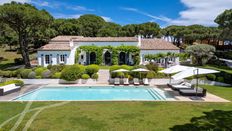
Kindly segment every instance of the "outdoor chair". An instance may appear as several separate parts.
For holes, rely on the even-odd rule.
[[[139,80],[138,78],[135,78],[133,79],[134,85],[140,85]]]

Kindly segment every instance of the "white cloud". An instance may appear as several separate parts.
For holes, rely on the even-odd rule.
[[[187,8],[186,10],[182,11],[179,13],[180,17],[176,19],[171,20],[169,23],[170,24],[185,25],[200,24],[210,26],[215,26],[216,24],[215,22],[214,24],[214,19],[221,13],[226,9],[231,9],[232,7],[232,0],[181,0],[181,1]]]
[[[104,16],[100,16],[107,22],[112,22],[113,21],[112,18]]]
[[[94,9],[90,9],[83,6],[70,6],[69,8],[73,10],[80,11],[96,11]]]
[[[30,3],[31,0],[0,0],[0,5],[7,3],[11,3],[12,1],[24,3]]]
[[[78,18],[83,14],[70,14],[72,15],[68,14],[64,14],[58,13],[57,14],[53,14],[54,17],[57,18]]]
[[[130,11],[133,12],[146,16],[156,20],[158,20],[166,22],[170,22],[171,19],[168,18],[164,16],[156,16],[143,11],[139,10],[135,8],[127,7],[121,7],[122,10]]]

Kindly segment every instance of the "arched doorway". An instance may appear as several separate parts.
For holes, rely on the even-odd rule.
[[[126,53],[124,52],[120,52],[119,57],[119,65],[127,64],[126,63]]]
[[[90,55],[90,64],[96,64],[96,53],[95,52],[91,52]]]
[[[111,65],[111,53],[108,51],[106,51],[104,55],[105,65]]]

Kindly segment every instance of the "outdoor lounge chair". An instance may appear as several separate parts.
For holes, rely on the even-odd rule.
[[[171,88],[172,88],[173,85],[179,85],[185,82],[183,81],[176,83],[168,83],[167,86]]]
[[[145,85],[149,85],[149,82],[147,78],[143,78],[143,84]]]
[[[173,85],[170,87],[174,90],[178,90],[177,91],[181,89],[192,89],[192,85],[190,83],[184,82],[182,84],[178,85]]]
[[[119,78],[115,78],[114,85],[120,85],[120,79]]]
[[[124,86],[125,85],[129,85],[129,79],[128,78],[124,78],[123,81]]]
[[[138,78],[135,78],[133,79],[134,85],[140,85],[139,80]]]
[[[187,96],[199,96],[203,97],[207,95],[206,94],[207,90],[202,88],[198,88],[196,93],[196,88],[192,88],[194,89],[180,89],[179,91],[180,95]]]
[[[15,92],[20,90],[22,88],[19,86],[14,85],[16,84],[10,84],[8,85],[7,85],[0,87],[0,96],[1,96]]]

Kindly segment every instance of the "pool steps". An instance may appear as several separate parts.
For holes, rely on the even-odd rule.
[[[152,96],[155,100],[165,100],[165,98],[159,94],[156,90],[152,89],[148,89],[148,91]]]

